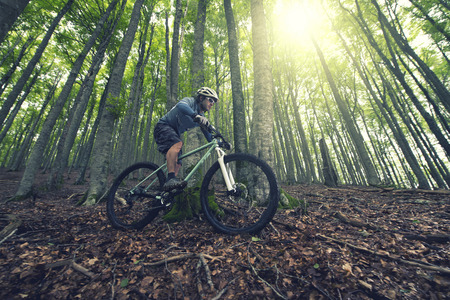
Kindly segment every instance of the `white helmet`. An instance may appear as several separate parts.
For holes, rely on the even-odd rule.
[[[201,87],[197,92],[197,96],[200,95],[206,96],[207,97],[211,97],[216,99],[216,101],[218,101],[218,97],[216,93],[213,89],[206,87]]]

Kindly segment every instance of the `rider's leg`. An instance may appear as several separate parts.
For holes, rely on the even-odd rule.
[[[181,165],[177,163],[178,159],[178,155],[181,150],[183,143],[180,141],[172,146],[168,151],[166,155],[168,174],[173,173],[176,177],[180,169]]]
[[[175,167],[175,176],[178,176],[179,171],[181,167],[181,165],[178,161]]]

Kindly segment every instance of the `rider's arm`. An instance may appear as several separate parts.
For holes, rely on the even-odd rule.
[[[177,104],[178,108],[182,113],[191,117],[192,118],[194,118],[197,114],[188,104],[182,101]]]
[[[203,128],[201,128],[202,131],[204,135],[208,142],[211,142],[213,138],[212,139],[212,134]]]
[[[178,109],[184,114],[192,117],[193,118],[197,115],[199,114],[193,110],[186,102],[182,101],[180,101],[177,105]],[[212,137],[211,133],[206,130],[202,128],[201,129],[204,135],[208,142],[211,142],[213,138]]]

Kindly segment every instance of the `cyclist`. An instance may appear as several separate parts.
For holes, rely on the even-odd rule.
[[[213,89],[206,87],[202,87],[196,93],[195,97],[187,97],[178,102],[172,109],[157,122],[154,131],[154,137],[158,151],[165,155],[167,161],[168,177],[162,189],[167,191],[184,186],[185,182],[176,177],[181,166],[181,161],[177,159],[181,155],[183,143],[181,137],[184,132],[201,125],[208,127],[210,123],[203,113],[209,111],[214,105],[218,101],[218,97],[216,93]],[[201,128],[206,139],[210,142],[212,139],[211,133]]]

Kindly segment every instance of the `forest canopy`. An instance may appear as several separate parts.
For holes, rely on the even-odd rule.
[[[192,96],[199,87],[208,86],[216,90],[221,100],[207,116],[235,145],[236,151],[246,151],[262,157],[272,165],[279,181],[285,184],[312,183],[395,186],[400,188],[447,189],[450,185],[450,93],[449,89],[450,7],[445,0],[290,0],[251,1],[181,0],[114,0],[106,1],[54,0],[34,0],[29,2],[8,30],[0,44],[0,166],[12,170],[26,169],[16,196],[29,196],[37,172],[49,172],[48,187],[56,187],[64,179],[64,171],[77,171],[79,184],[90,176],[90,194],[97,200],[105,190],[108,177],[137,161],[163,162],[163,156],[157,152],[153,139],[153,126],[180,98]]]

